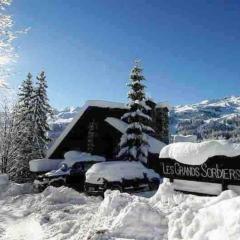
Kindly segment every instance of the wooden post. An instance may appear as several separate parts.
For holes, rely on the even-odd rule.
[[[224,180],[222,183],[222,191],[228,190],[228,185]]]

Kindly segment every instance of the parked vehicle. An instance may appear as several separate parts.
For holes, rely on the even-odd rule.
[[[70,186],[79,191],[83,191],[85,189],[83,189],[85,178],[85,174],[84,163],[80,162],[77,162],[70,167],[65,163],[61,164],[59,169],[51,171],[47,173],[38,176],[36,180],[34,182],[34,189],[39,192],[43,191],[46,187],[51,186],[59,187],[64,185],[66,186]]]
[[[84,191],[85,173],[94,163],[98,162],[105,161],[104,157],[92,155],[88,153],[83,153],[76,151],[70,151],[65,154],[65,160],[63,160],[58,169],[39,175],[34,182],[34,187],[35,191],[43,191],[46,187],[51,186],[59,187],[65,185],[73,188],[79,191]]]
[[[160,176],[151,169],[149,169],[139,162],[131,161],[108,161],[110,162],[95,163],[86,173],[86,178],[84,186],[85,192],[91,195],[103,195],[107,189],[116,190],[123,192],[133,192],[147,190],[153,190],[157,189],[160,183]]]

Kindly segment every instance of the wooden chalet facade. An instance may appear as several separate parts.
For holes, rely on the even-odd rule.
[[[70,123],[48,151],[47,157],[50,159],[63,159],[66,152],[73,150],[85,152],[90,152],[95,155],[103,156],[107,159],[114,160],[118,150],[118,145],[120,141],[125,123],[121,121],[121,116],[129,110],[127,108],[125,104],[103,101],[87,101],[80,111],[75,117],[71,123]],[[151,138],[154,146],[152,147],[153,151],[149,155],[151,159],[158,159],[161,148],[165,145],[163,142],[168,143],[168,135],[169,137],[168,127],[166,131],[166,125],[168,125],[168,113],[169,109],[166,105],[156,104],[150,101],[149,104],[152,108],[151,114],[153,118],[153,127],[156,132]],[[94,127],[91,133],[89,132],[91,123]],[[89,143],[90,136],[92,142]],[[117,126],[121,125],[121,129]],[[91,148],[89,148],[89,144],[91,144]],[[112,121],[106,121],[107,119]]]

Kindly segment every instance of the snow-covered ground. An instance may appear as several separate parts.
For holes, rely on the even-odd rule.
[[[130,195],[126,193],[119,193],[118,191],[106,192],[104,200],[97,197],[90,197],[65,187],[58,188],[50,187],[46,189],[43,193],[35,194],[31,193],[31,189],[30,185],[18,185],[12,183],[4,189],[0,189],[0,240],[43,240],[47,239],[56,240],[68,239],[73,240],[158,240],[166,239],[175,240],[216,240],[227,239],[236,240],[240,239],[240,196],[229,190],[224,192],[217,197],[201,197],[174,192],[171,183],[163,183],[156,194],[151,197],[146,198],[139,195]]]

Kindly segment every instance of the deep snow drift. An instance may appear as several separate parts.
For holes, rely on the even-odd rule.
[[[178,193],[174,191],[170,183],[163,183],[155,195],[151,198],[147,198],[116,191],[106,191],[104,201],[100,198],[86,196],[66,187],[57,188],[51,187],[47,188],[43,193],[37,194],[30,193],[31,189],[28,185],[19,185],[11,183],[5,190],[0,189],[0,240],[43,240],[47,239],[56,240],[70,239],[71,240],[142,240],[217,240],[225,240],[227,239],[236,240],[240,239],[240,196],[229,190],[224,192],[217,197],[202,197]]]

